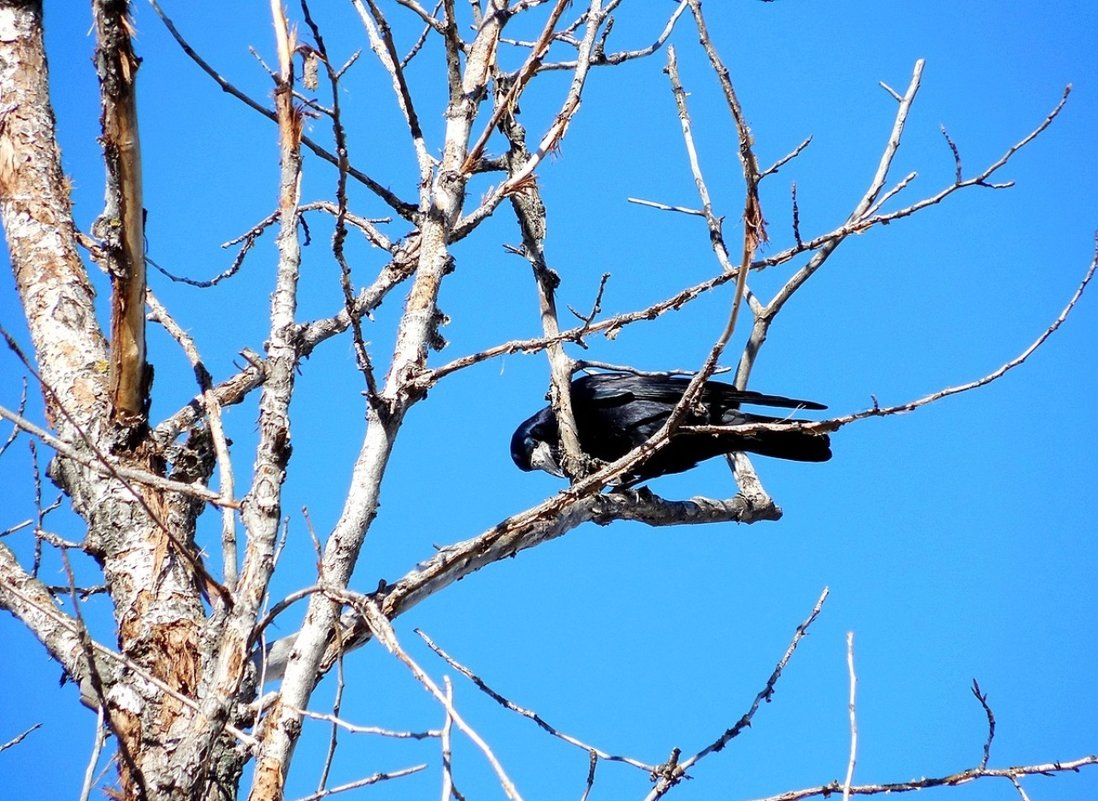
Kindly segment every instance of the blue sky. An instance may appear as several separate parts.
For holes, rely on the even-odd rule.
[[[834,460],[824,465],[754,462],[785,516],[779,523],[652,529],[637,525],[589,526],[468,578],[396,621],[401,641],[434,677],[453,672],[417,641],[416,626],[501,691],[589,744],[658,764],[675,745],[692,754],[743,715],[825,585],[832,595],[754,726],[673,792],[680,799],[751,799],[843,777],[848,752],[845,633],[854,631],[858,677],[859,783],[952,773],[980,762],[987,720],[968,690],[974,676],[989,696],[998,724],[991,765],[1030,764],[1098,752],[1095,498],[1098,305],[1086,295],[1071,318],[1026,364],[992,385],[901,417],[853,424],[833,436]],[[811,134],[808,150],[764,183],[762,198],[775,253],[790,245],[789,183],[797,181],[802,236],[824,233],[845,219],[872,177],[896,108],[878,80],[903,92],[917,58],[926,58],[924,78],[892,176],[919,175],[891,209],[938,191],[955,170],[939,126],[958,144],[967,175],[982,169],[1043,120],[1070,82],[1074,91],[1060,119],[995,177],[1017,182],[1009,191],[970,189],[919,215],[849,239],[780,315],[753,373],[753,388],[817,399],[839,414],[904,401],[984,375],[1023,350],[1058,315],[1091,261],[1098,218],[1098,62],[1092,42],[1098,14],[1091,3],[805,2],[708,2],[709,24],[751,122],[760,163],[771,164]],[[627,203],[628,196],[690,206],[698,204],[660,54],[618,70],[596,71],[562,150],[538,171],[549,214],[548,259],[563,279],[559,304],[589,309],[602,272],[612,273],[603,304],[605,315],[641,308],[718,272],[702,221]],[[548,375],[544,356],[512,356],[454,374],[409,414],[387,474],[381,510],[354,578],[358,590],[396,579],[439,545],[465,539],[561,488],[552,476],[517,472],[506,453],[513,426],[541,406]],[[275,128],[222,92],[183,56],[145,4],[136,15],[149,255],[172,272],[202,279],[223,271],[234,253],[219,247],[270,213],[277,197]],[[362,386],[348,340],[328,342],[303,364],[293,411],[294,458],[285,492],[291,534],[272,591],[274,599],[312,583],[313,553],[300,508],[322,535],[335,520],[362,432]],[[0,618],[0,743],[37,721],[44,726],[0,757],[0,773],[18,798],[73,798],[79,787],[95,723],[35,642],[9,617]],[[505,210],[456,250],[457,267],[440,297],[450,346],[432,364],[540,330],[528,267],[500,246],[520,239]],[[65,166],[73,178],[77,223],[86,230],[102,205],[97,102],[88,11],[47,2],[47,43]],[[173,284],[154,272],[150,284],[197,342],[216,378],[228,376],[240,348],[261,349],[274,262],[268,236],[235,278],[210,291]],[[580,796],[588,758],[486,700],[456,676],[457,705],[493,746],[528,800]],[[167,9],[191,44],[244,91],[265,100],[272,84],[247,48],[274,60],[267,4],[170,3]],[[415,163],[387,85],[366,48],[344,95],[353,162],[408,198],[415,198]],[[733,128],[686,17],[674,35],[703,166],[731,243],[742,202]],[[697,367],[724,324],[729,290],[571,354],[652,369]],[[414,730],[440,725],[442,712],[391,658],[372,646],[350,658],[344,716],[358,723]],[[437,744],[363,740],[346,734],[332,783],[428,761],[424,774],[360,792],[378,798],[434,796],[439,783]],[[341,304],[326,222],[312,218],[313,244],[305,250],[300,318],[329,315]],[[154,419],[163,418],[194,394],[193,381],[177,348],[153,326]],[[4,528],[33,513],[25,439],[0,459]],[[651,42],[671,4],[623,4],[610,45],[633,48]],[[429,143],[438,148],[445,96],[431,50],[412,66]],[[731,494],[728,470],[716,462],[652,485],[667,498]],[[331,51],[344,57],[367,44],[354,14],[335,3],[317,8]],[[1098,796],[1098,769],[1077,775],[1025,780],[1030,797],[1056,801]],[[327,734],[317,725],[301,742],[288,798],[313,790]],[[526,95],[522,116],[533,137],[552,117],[567,85],[555,75]],[[482,759],[463,743],[457,747],[458,788],[482,798],[502,797]],[[602,763],[596,788],[602,798],[644,797],[648,780],[634,769]],[[228,411],[240,483],[250,474],[255,399]],[[376,362],[385,365],[403,294],[389,298],[366,331]],[[8,352],[0,353],[0,404],[17,406],[23,370]],[[307,162],[303,200],[331,196],[335,171]],[[0,324],[22,329],[9,270],[2,272]],[[1001,798],[1015,790],[1002,780],[947,791],[951,798]],[[382,264],[380,253],[354,241],[350,253],[360,283]],[[751,278],[752,290],[768,298],[791,273],[788,265]],[[378,216],[385,211],[363,188],[351,187],[351,210]],[[81,528],[62,512],[49,519],[56,533],[78,539]],[[102,637],[108,635],[98,600],[87,611]],[[25,556],[32,546],[24,532],[4,541]],[[314,699],[322,710],[333,692],[327,682]],[[475,201],[492,181],[484,178],[468,194]],[[310,135],[330,136],[318,120]]]

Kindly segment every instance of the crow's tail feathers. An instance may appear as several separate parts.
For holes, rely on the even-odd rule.
[[[790,431],[762,431],[751,435],[738,437],[737,442],[733,449],[747,451],[764,456],[802,462],[820,462],[829,461],[831,454],[829,435],[812,433],[804,431],[788,430]]]
[[[743,404],[756,405],[803,410],[823,410],[828,409],[826,405],[813,401],[761,393],[749,390],[738,390],[726,385],[713,382],[706,385],[706,392],[711,393],[729,406],[737,406]],[[704,393],[703,400],[711,400]]]

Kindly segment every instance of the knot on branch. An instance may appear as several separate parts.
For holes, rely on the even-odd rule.
[[[421,234],[418,229],[408,234],[404,239],[394,245],[392,250],[393,266],[402,273],[411,273],[417,265],[420,250]]]
[[[209,428],[204,424],[200,424],[191,429],[186,440],[180,444],[172,443],[166,449],[165,456],[169,469],[168,474],[170,478],[186,483],[197,483],[206,484],[213,472],[215,464],[215,454]]]
[[[435,351],[441,351],[448,345],[448,341],[440,334],[438,329],[442,326],[448,325],[451,321],[448,315],[436,308],[431,316],[428,334],[428,344],[431,349]]]
[[[679,764],[679,758],[681,754],[681,748],[675,747],[671,752],[668,761],[656,767],[650,774],[651,781],[657,782],[666,789],[678,784],[683,778],[690,778]]]
[[[561,447],[559,453],[560,467],[573,483],[580,481],[603,467],[607,463],[585,453],[572,455],[565,448]]]

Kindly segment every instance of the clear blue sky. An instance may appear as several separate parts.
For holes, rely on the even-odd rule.
[[[416,626],[514,700],[597,747],[658,764],[675,745],[694,753],[743,715],[825,584],[832,597],[754,726],[674,792],[678,799],[750,799],[843,777],[847,755],[845,632],[854,631],[859,687],[859,783],[949,774],[978,763],[986,733],[985,715],[968,690],[974,676],[989,695],[998,724],[991,765],[1030,764],[1098,752],[1096,541],[1098,303],[1093,295],[1028,363],[993,385],[902,417],[862,422],[835,434],[830,464],[755,463],[786,517],[776,524],[652,529],[635,525],[591,526],[466,579],[396,621],[401,640],[436,678],[451,671],[417,642]],[[917,169],[919,177],[891,207],[931,194],[951,181],[954,163],[938,127],[945,124],[971,175],[1043,120],[1069,82],[1075,87],[1063,116],[995,178],[1017,182],[1011,191],[969,190],[922,214],[847,241],[776,322],[753,376],[753,388],[819,399],[838,413],[897,403],[986,374],[1024,349],[1059,313],[1091,261],[1098,218],[1098,62],[1093,43],[1098,14],[1091,2],[737,2],[707,3],[712,32],[738,90],[765,165],[813,135],[811,147],[763,186],[773,253],[790,244],[789,183],[796,180],[804,238],[839,225],[866,189],[891,126],[895,104],[877,81],[903,92],[918,57],[928,63],[893,178]],[[660,55],[618,70],[596,71],[562,151],[538,172],[549,211],[548,259],[563,278],[560,301],[587,310],[603,272],[613,273],[603,302],[606,315],[641,307],[718,271],[701,221],[628,204],[629,195],[694,207],[697,201]],[[516,471],[506,452],[512,427],[541,405],[548,378],[544,356],[510,356],[452,376],[412,412],[400,436],[355,584],[361,590],[397,578],[440,545],[464,539],[558,490],[556,478]],[[136,6],[149,255],[172,272],[208,279],[228,266],[233,253],[219,248],[273,210],[278,186],[274,126],[221,92],[182,55],[146,4]],[[346,339],[328,343],[303,365],[294,411],[294,451],[285,505],[291,533],[273,597],[313,583],[314,560],[301,506],[322,535],[335,520],[362,432],[361,383]],[[38,645],[8,616],[0,618],[0,743],[37,721],[44,727],[0,757],[0,775],[13,798],[74,798],[95,726]],[[525,264],[499,246],[520,239],[506,211],[456,250],[457,269],[442,291],[450,345],[433,364],[538,330],[534,289]],[[86,230],[102,205],[97,103],[88,8],[47,2],[47,39],[64,162],[73,179],[77,223]],[[413,154],[357,19],[339,3],[318,9],[331,51],[344,57],[363,47],[344,96],[353,162],[410,199],[416,194]],[[216,379],[227,376],[241,347],[261,349],[274,263],[268,236],[235,279],[204,292],[152,275],[151,286],[195,337]],[[580,796],[587,758],[494,706],[458,677],[457,705],[489,740],[528,800]],[[247,46],[274,60],[267,4],[169,4],[167,9],[192,44],[236,85],[265,100],[272,86]],[[674,36],[705,170],[731,242],[742,201],[733,130],[686,16]],[[574,354],[651,369],[696,367],[724,323],[728,291]],[[399,666],[373,646],[350,658],[344,716],[358,723],[417,730],[439,725],[443,715]],[[332,784],[428,760],[424,774],[359,793],[364,798],[435,797],[438,785],[437,743],[347,742]],[[325,223],[315,217],[303,268],[302,319],[333,313],[341,301]],[[195,392],[179,350],[153,326],[154,418],[160,420]],[[0,530],[33,513],[25,439],[0,459]],[[671,3],[625,3],[610,41],[614,49],[650,43]],[[727,470],[717,462],[652,486],[666,497],[731,494]],[[1098,769],[1078,775],[1025,780],[1031,798],[1061,801],[1098,796]],[[436,150],[444,100],[438,59],[425,52],[411,76],[429,89],[419,109]],[[301,743],[288,798],[313,790],[327,732],[315,726]],[[502,797],[482,759],[463,743],[457,751],[459,789],[476,798]],[[639,771],[602,763],[596,798],[641,798],[649,785]],[[532,136],[554,114],[566,82],[552,77],[522,103]],[[255,401],[228,413],[241,481],[249,474]],[[383,366],[403,295],[393,295],[365,333]],[[8,352],[0,353],[0,404],[17,406],[23,371]],[[335,171],[310,160],[302,199],[330,197]],[[0,284],[0,324],[22,330],[9,269]],[[1005,780],[947,791],[954,800],[1011,797]],[[369,280],[380,253],[352,245],[356,280]],[[351,210],[370,216],[385,212],[363,188],[351,188]],[[765,299],[790,275],[786,266],[751,280]],[[78,539],[80,527],[58,513],[50,530]],[[24,532],[4,541],[26,556],[31,546]],[[325,683],[313,704],[322,710],[332,693]],[[405,48],[419,32],[397,35]]]

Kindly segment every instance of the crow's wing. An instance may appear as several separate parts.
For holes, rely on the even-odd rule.
[[[618,406],[634,400],[668,405],[672,407],[680,400],[689,383],[689,378],[674,376],[642,376],[630,374],[607,374],[582,376],[573,383],[573,391],[581,397],[601,406]],[[715,381],[707,381],[700,400],[705,404],[721,408],[734,408],[741,404],[749,404],[794,409],[825,410],[826,406],[817,402],[737,389],[730,385]]]

